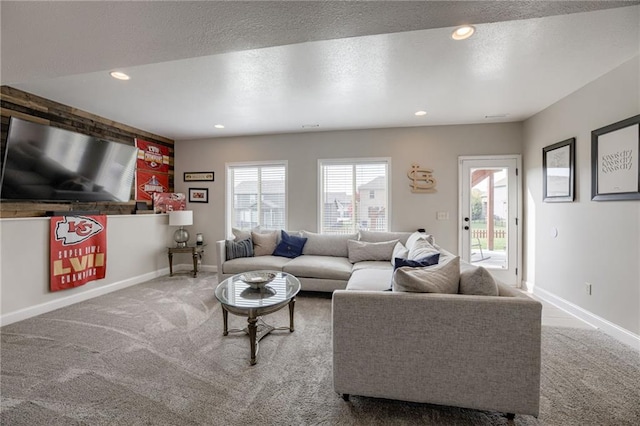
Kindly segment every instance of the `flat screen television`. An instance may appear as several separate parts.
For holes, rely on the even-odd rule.
[[[137,147],[101,139],[12,117],[10,121],[0,183],[0,199],[7,200],[67,201],[87,202],[92,201],[113,201],[126,202],[130,200],[137,155]]]

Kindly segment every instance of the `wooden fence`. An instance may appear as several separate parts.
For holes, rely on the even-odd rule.
[[[486,239],[488,236],[488,231],[485,229],[473,229],[472,232],[472,238]],[[507,231],[503,229],[499,230],[494,230],[494,238],[506,238],[507,234]]]

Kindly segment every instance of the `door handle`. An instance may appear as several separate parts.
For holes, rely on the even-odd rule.
[[[469,230],[469,226],[464,226],[464,230]]]
[[[464,217],[463,221],[468,223],[469,221],[469,217]],[[467,225],[465,225],[464,228],[464,230],[469,230],[469,226]]]

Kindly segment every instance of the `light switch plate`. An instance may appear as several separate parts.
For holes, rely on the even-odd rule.
[[[437,220],[448,220],[449,218],[449,213],[447,212],[437,212]]]

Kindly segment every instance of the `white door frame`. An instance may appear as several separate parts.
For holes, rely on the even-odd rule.
[[[465,233],[464,226],[466,225],[464,221],[465,213],[461,211],[463,205],[463,187],[466,183],[463,180],[463,166],[465,161],[502,160],[516,160],[516,179],[517,217],[512,219],[511,223],[515,225],[516,235],[516,242],[515,246],[516,252],[516,288],[522,288],[522,278],[523,274],[522,269],[522,249],[523,245],[522,241],[523,231],[523,212],[522,179],[521,173],[522,167],[522,156],[518,154],[510,155],[489,155],[467,156],[459,156],[458,179],[459,194],[458,203],[458,252],[463,256],[463,238]]]

